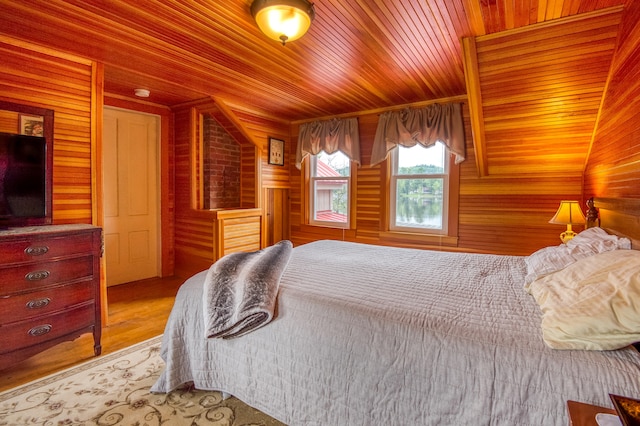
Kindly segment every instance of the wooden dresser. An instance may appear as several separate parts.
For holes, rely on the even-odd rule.
[[[100,228],[89,225],[50,225],[0,230],[0,371],[10,366],[63,341],[72,340],[87,332],[93,332],[95,354],[99,356],[101,349],[100,258],[102,254],[102,233]]]

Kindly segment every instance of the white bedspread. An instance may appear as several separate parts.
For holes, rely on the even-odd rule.
[[[610,407],[609,393],[640,397],[640,355],[632,349],[608,352],[586,351],[559,351],[548,348],[541,339],[541,313],[533,298],[523,290],[526,269],[523,257],[464,254],[381,247],[342,242],[320,241],[295,248],[280,284],[276,317],[269,325],[235,340],[205,339],[202,317],[202,287],[205,271],[189,279],[180,289],[164,335],[162,353],[167,368],[152,390],[163,393],[191,380],[197,388],[225,391],[289,425],[567,425],[566,400],[571,399]]]

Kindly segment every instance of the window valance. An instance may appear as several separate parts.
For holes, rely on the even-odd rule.
[[[466,156],[461,103],[449,103],[447,104],[433,104],[423,108],[384,112],[380,116],[372,150],[371,165],[377,164],[385,160],[389,152],[398,145],[411,147],[419,143],[426,147],[432,146],[439,140],[454,154],[456,164],[462,162]]]
[[[360,154],[358,122],[357,118],[334,119],[304,123],[300,125],[296,157],[296,167],[300,170],[303,159],[309,154],[314,155],[324,151],[328,154],[332,154],[339,150],[353,161],[360,165]]]

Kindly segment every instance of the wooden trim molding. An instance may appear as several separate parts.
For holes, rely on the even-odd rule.
[[[190,130],[189,134],[190,152],[191,159],[190,163],[191,191],[190,203],[193,210],[202,210],[202,180],[200,176],[202,169],[202,136],[203,126],[201,118],[201,113],[193,106],[190,110]]]
[[[441,103],[464,102],[468,99],[467,95],[458,95],[449,97],[398,105],[393,106],[355,112],[319,117],[309,119],[297,120],[290,123],[293,125],[297,125],[309,122],[330,120],[336,118],[343,118],[356,117],[375,114],[378,115],[388,111],[395,111],[410,108],[419,108],[434,104]]]
[[[486,153],[484,121],[482,102],[482,96],[480,87],[479,70],[475,38],[467,37],[462,40],[465,77],[466,85],[467,89],[474,148],[476,153],[476,163],[479,177],[488,176],[487,154]]]
[[[212,99],[219,110],[237,129],[244,137],[254,145],[259,148],[260,144],[252,137],[251,133],[247,130],[245,125],[244,125],[227,105],[224,101],[217,97],[212,97]]]

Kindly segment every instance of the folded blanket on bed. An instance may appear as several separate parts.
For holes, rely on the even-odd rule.
[[[267,324],[273,318],[279,282],[291,256],[292,244],[289,240],[282,240],[274,245],[259,251],[248,253],[235,253],[224,256],[212,265],[206,275],[204,286],[204,308],[205,332],[207,337],[220,337],[227,338],[240,336]]]

